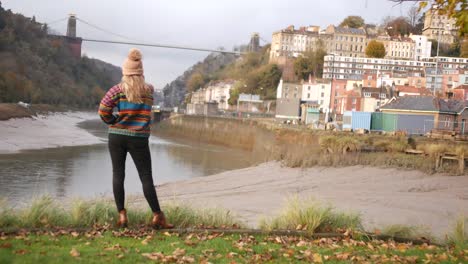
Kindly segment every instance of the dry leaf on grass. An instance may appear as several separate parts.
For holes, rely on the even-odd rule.
[[[74,248],[72,248],[70,252],[69,252],[72,257],[78,257],[80,256],[80,252]]]

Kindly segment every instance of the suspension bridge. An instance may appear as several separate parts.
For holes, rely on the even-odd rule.
[[[242,49],[230,51],[222,49],[201,48],[201,47],[184,46],[155,43],[145,43],[105,29],[95,25],[78,17],[74,14],[70,14],[69,16],[64,18],[45,23],[48,26],[63,22],[68,20],[67,31],[66,35],[52,34],[48,36],[60,38],[65,37],[74,51],[74,56],[81,56],[81,41],[98,43],[113,44],[138,46],[173,49],[220,53],[241,55],[250,52],[258,51],[260,47],[260,40],[266,43],[266,41],[260,37],[258,33],[253,33],[250,41],[246,48],[243,51]],[[95,39],[83,37],[79,37],[76,35],[77,21],[85,25],[118,38],[123,40],[115,40]]]

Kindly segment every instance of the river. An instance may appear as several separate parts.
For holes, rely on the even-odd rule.
[[[107,136],[106,127],[98,120],[91,120],[80,123],[79,127],[102,139],[102,144],[82,146],[53,148],[46,149],[25,151],[15,154],[0,154],[0,197],[5,198],[12,204],[19,204],[25,202],[29,202],[32,198],[47,194],[59,198],[72,198],[76,197],[89,198],[103,195],[112,196],[112,168],[107,146]],[[150,149],[152,156],[153,177],[156,185],[196,177],[202,177],[230,170],[248,167],[254,164],[250,154],[239,150],[187,141],[160,138],[153,135],[150,139]],[[126,194],[141,194],[142,190],[139,178],[130,155],[127,155],[126,178],[125,182]]]

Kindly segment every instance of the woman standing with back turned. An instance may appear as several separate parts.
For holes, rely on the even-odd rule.
[[[153,102],[153,96],[154,88],[150,85],[145,83],[143,72],[142,57],[141,52],[136,49],[131,49],[126,60],[123,65],[122,70],[123,77],[121,83],[113,87],[109,90],[101,101],[99,108],[99,114],[102,120],[109,125],[109,139],[108,144],[112,162],[113,172],[113,191],[115,200],[119,214],[119,220],[116,224],[120,227],[127,227],[128,221],[126,210],[124,207],[125,199],[124,183],[125,175],[125,163],[128,151],[134,162],[143,186],[144,195],[151,208],[153,215],[151,225],[155,228],[173,228],[173,225],[167,223],[164,214],[160,208],[152,178],[151,159],[148,142],[150,133],[151,110]],[[113,111],[114,106],[118,109],[118,114],[114,116]]]

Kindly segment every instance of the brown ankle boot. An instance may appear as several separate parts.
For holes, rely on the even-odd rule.
[[[126,228],[128,227],[128,223],[127,212],[124,208],[123,210],[119,211],[119,219],[117,223],[117,227],[122,228]]]
[[[174,228],[174,225],[167,223],[166,220],[164,213],[162,211],[158,213],[153,213],[153,218],[151,224],[153,228],[158,229],[170,229]]]

